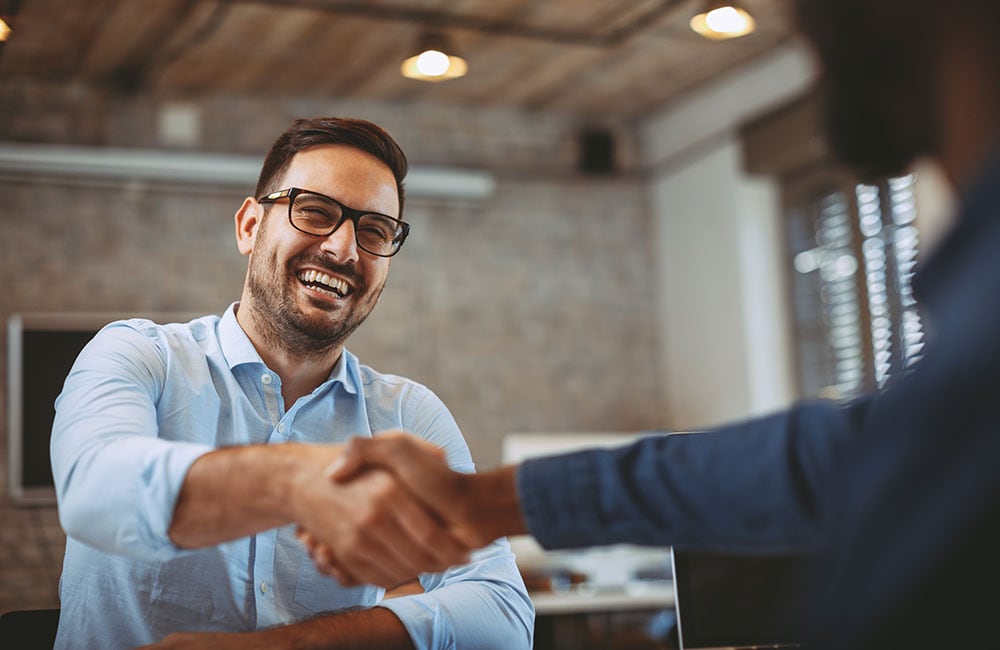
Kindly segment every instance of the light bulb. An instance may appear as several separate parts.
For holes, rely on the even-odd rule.
[[[428,50],[418,55],[416,63],[416,68],[421,74],[432,77],[442,76],[447,72],[450,64],[449,57],[443,52],[436,50]]]
[[[707,13],[705,20],[709,27],[713,30],[720,33],[737,33],[747,31],[747,21],[744,15],[731,6],[725,6],[713,10]]]
[[[468,67],[467,62],[456,54],[452,46],[443,36],[430,34],[422,37],[419,52],[403,61],[400,67],[401,73],[407,78],[430,82],[438,82],[461,77],[466,74]]]
[[[690,25],[693,30],[704,37],[713,40],[720,40],[734,38],[754,32],[755,26],[754,18],[734,1],[731,4],[724,5],[719,3],[707,12],[698,14],[691,19]]]

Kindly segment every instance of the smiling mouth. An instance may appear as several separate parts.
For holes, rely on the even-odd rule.
[[[343,298],[350,294],[352,290],[348,283],[340,279],[331,276],[323,272],[312,270],[303,271],[298,274],[298,279],[306,286],[321,292],[329,294],[339,298]]]

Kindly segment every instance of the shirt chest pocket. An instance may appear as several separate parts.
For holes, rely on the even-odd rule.
[[[239,595],[232,588],[232,579],[228,572],[226,557],[217,547],[200,551],[162,563],[149,572],[150,584],[150,607],[155,609],[154,621],[149,623],[154,639],[159,639],[168,634],[182,629],[208,631],[251,631]]]
[[[375,605],[382,600],[383,589],[370,585],[346,588],[342,586],[333,578],[319,573],[307,555],[300,563],[297,581],[294,592],[294,600],[297,605],[317,614],[352,609],[367,608]]]

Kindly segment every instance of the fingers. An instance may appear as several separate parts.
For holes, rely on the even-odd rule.
[[[337,460],[330,464],[324,473],[330,493],[328,505],[306,509],[297,534],[319,572],[335,577],[344,586],[371,583],[390,588],[423,573],[443,571],[451,566],[468,562],[470,549],[483,545],[458,524],[464,511],[462,486],[465,476],[450,469],[443,449],[404,433],[380,433],[373,439],[357,437],[346,444]]]
[[[374,508],[367,519],[361,522],[365,530],[378,530],[380,535],[376,539],[358,548],[360,555],[354,554],[343,558],[346,570],[355,574],[377,574],[383,576],[378,583],[383,586],[394,586],[421,573],[442,571],[451,566],[467,562],[469,549],[463,545],[447,530],[442,522],[393,482],[393,488],[380,500],[373,503]],[[375,554],[383,556],[378,562],[372,562],[370,557]],[[386,474],[384,480],[395,481]]]
[[[451,566],[467,562],[470,549],[451,534],[440,519],[425,509],[393,476],[382,470],[367,469],[348,483],[337,485],[327,483],[325,488],[332,498],[322,510],[314,510],[310,522],[303,522],[296,534],[320,572],[334,577],[345,586],[370,583],[389,588],[411,580],[421,573],[441,571]]]
[[[342,454],[326,470],[327,477],[337,482],[345,482],[355,476],[367,465],[375,465],[366,456],[364,442],[369,439],[358,437],[353,437],[345,444]]]
[[[400,500],[393,514],[400,529],[401,540],[409,541],[404,550],[407,558],[427,571],[440,571],[457,564],[463,564],[469,561],[469,553],[470,547],[461,542],[446,526],[444,522],[415,501],[407,498]]]
[[[486,544],[497,536],[487,532],[480,506],[472,490],[476,477],[453,471],[448,464],[446,454],[441,448],[403,432],[382,432],[371,438],[355,437],[345,445],[342,463],[335,463],[328,472],[332,479],[342,482],[364,467],[378,467],[389,471],[400,480],[411,493],[447,524],[452,535],[468,548],[476,548]]]
[[[384,433],[371,438],[355,437],[347,444],[339,461],[334,463],[327,471],[333,480],[343,483],[365,466],[382,468],[391,472],[418,498],[444,517],[462,494],[461,486],[464,476],[449,467],[445,453],[441,448],[404,433]]]
[[[391,470],[398,474],[406,473],[407,461],[414,461],[434,467],[447,466],[447,461],[443,449],[403,432],[381,433],[374,438],[354,437],[344,447],[342,455],[328,468],[329,476],[339,482],[343,482],[356,475],[363,466],[376,466]]]
[[[399,561],[393,550],[374,540],[366,540],[363,546],[365,550],[361,556],[357,554],[357,544],[347,543],[343,545],[344,557],[339,559],[331,547],[319,541],[309,533],[302,533],[298,535],[318,572],[333,577],[344,586],[354,586],[362,584],[373,584],[389,588],[401,582],[411,580],[418,570]]]
[[[325,472],[326,478],[339,482],[344,482],[356,476],[365,466],[365,461],[363,457],[351,442],[357,438],[351,440],[345,445],[341,454],[335,461],[328,466]]]
[[[303,545],[318,572],[332,577],[345,586],[354,586],[361,583],[349,572],[339,566],[330,547],[323,544],[307,531],[299,527],[296,531],[296,537]]]
[[[295,533],[296,537],[299,541],[306,548],[307,552],[312,552],[312,550],[318,543],[315,539],[307,530],[300,526],[298,526]]]

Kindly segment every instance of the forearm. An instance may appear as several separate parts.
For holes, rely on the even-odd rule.
[[[339,447],[322,445],[281,444],[232,447],[216,450],[200,457],[190,467],[178,497],[169,531],[170,539],[181,548],[198,548],[213,545],[291,523],[296,519],[294,510],[299,500],[296,494],[297,487],[307,480],[319,481],[324,470],[339,455]]]
[[[413,650],[414,646],[400,619],[390,610],[380,607],[347,612],[320,617],[292,625],[275,628],[260,633],[268,647],[292,650],[323,650],[327,649],[346,650]]]
[[[525,460],[517,476],[522,508],[530,534],[547,550],[619,543],[686,546],[710,545],[740,552],[809,549],[823,542],[819,494],[851,430],[850,421],[863,413],[847,410],[831,402],[801,403],[789,411],[732,424],[711,432],[647,437],[628,446],[604,450],[584,450],[554,457]]]
[[[321,616],[310,620],[256,632],[232,633],[181,633],[171,634],[158,643],[148,646],[144,646],[144,650],[374,650],[413,650],[414,646],[399,618],[389,610],[379,607],[374,608]]]

